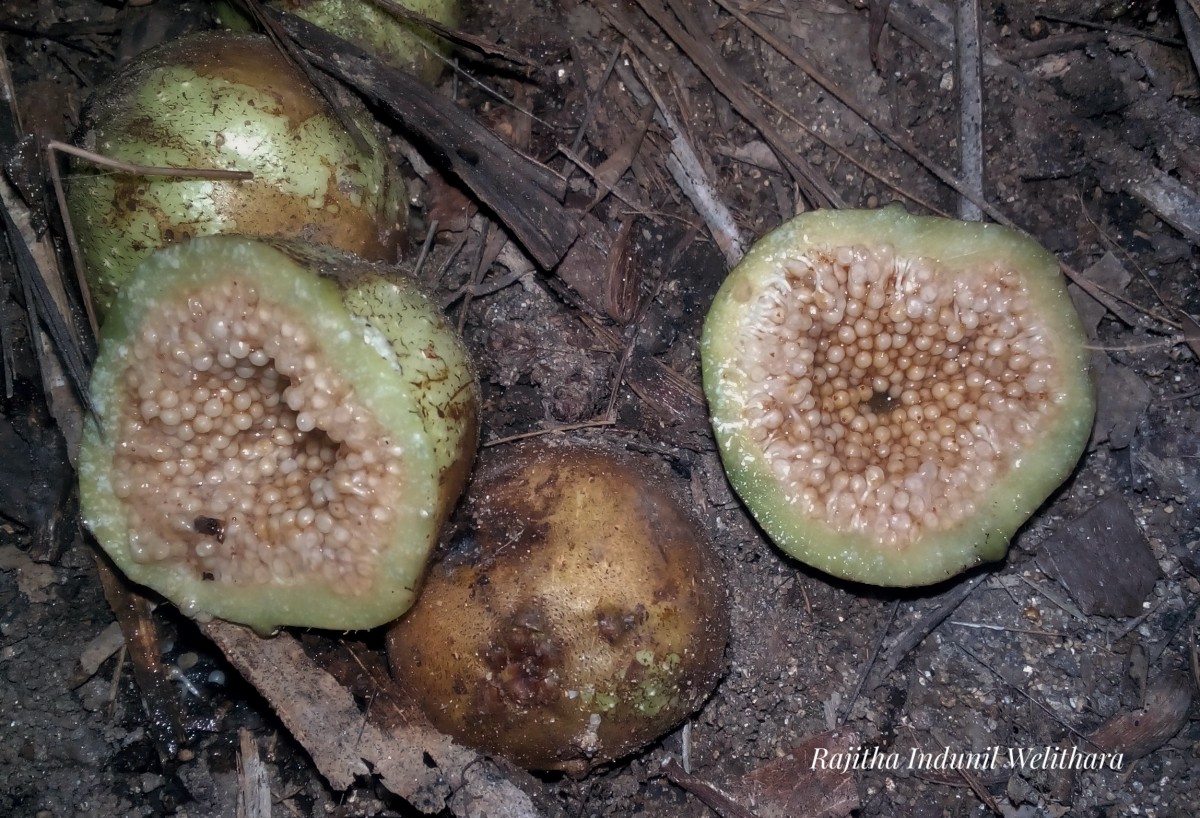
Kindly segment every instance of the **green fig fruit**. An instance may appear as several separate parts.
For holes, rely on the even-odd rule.
[[[407,221],[405,185],[370,128],[370,117],[359,103],[346,102],[369,148],[362,151],[326,102],[267,37],[208,31],[171,42],[150,51],[128,65],[91,99],[84,112],[79,144],[110,158],[142,166],[252,171],[254,178],[248,181],[138,175],[74,161],[68,203],[97,313],[103,316],[139,261],[154,249],[189,237],[224,234],[295,238],[336,247],[376,261],[395,261]]]
[[[447,41],[415,22],[404,19],[371,0],[270,0],[269,5],[294,14],[359,47],[390,67],[411,73],[429,83],[436,81],[443,70],[444,55],[449,51]],[[459,24],[459,3],[455,0],[397,0],[397,4],[450,28]],[[217,0],[218,17],[221,23],[237,30],[251,30],[252,22],[228,0]]]

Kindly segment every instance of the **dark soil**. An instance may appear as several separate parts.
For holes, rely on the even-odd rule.
[[[901,756],[899,769],[855,769],[849,777],[862,816],[1188,816],[1200,814],[1200,724],[1190,703],[1200,665],[1200,443],[1200,252],[1193,226],[1200,222],[1200,84],[1175,11],[1188,2],[983,2],[985,198],[1110,296],[1103,306],[1072,285],[1094,342],[1100,408],[1093,440],[1074,475],[1016,536],[1007,560],[927,590],[896,592],[837,582],[786,557],[765,538],[726,484],[700,396],[697,339],[707,307],[727,269],[723,254],[666,169],[671,134],[654,123],[628,165],[613,161],[638,131],[642,105],[630,93],[625,60],[610,77],[605,70],[625,43],[678,120],[748,241],[812,204],[756,131],[636,3],[495,0],[469,9],[463,28],[531,58],[540,68],[530,79],[497,60],[463,59],[464,79],[441,87],[528,155],[572,176],[568,204],[581,212],[597,198],[592,180],[559,151],[564,145],[590,167],[623,170],[613,192],[591,207],[574,254],[556,271],[528,271],[514,248],[480,267],[491,223],[436,174],[413,182],[412,259],[434,218],[443,229],[420,273],[448,301],[470,282],[483,284],[449,304],[481,366],[485,443],[547,429],[663,459],[718,546],[733,607],[727,673],[708,703],[682,728],[639,754],[578,779],[549,776],[523,782],[546,815],[659,817],[721,814],[663,774],[664,760],[684,756],[694,778],[739,795],[758,815],[841,815],[847,805],[786,800],[812,765],[786,766],[794,747],[829,730],[851,731],[846,744]],[[81,660],[114,625],[87,539],[78,532],[66,449],[46,408],[10,262],[4,259],[6,386],[0,433],[0,816],[234,815],[239,730],[257,738],[269,771],[274,815],[415,815],[417,810],[368,779],[346,792],[332,792],[264,700],[170,604],[157,608],[162,655],[186,718],[175,726],[146,711],[124,650],[81,674]],[[940,165],[957,168],[959,89],[952,51],[953,3],[894,0],[874,54],[867,2],[734,3],[804,56]],[[677,4],[785,139],[850,207],[895,202],[956,212],[958,195],[711,0]],[[208,19],[206,5],[163,0],[142,9],[90,0],[9,0],[0,7],[7,55],[24,128],[44,138],[67,138],[88,88],[112,72],[115,60]],[[1100,750],[1124,753],[1118,769],[1071,770],[1024,762],[961,773],[933,763],[909,767],[911,753]],[[1162,184],[1185,191],[1175,215],[1154,202]],[[163,752],[176,728],[184,732],[183,751]],[[748,774],[775,763],[771,786]]]

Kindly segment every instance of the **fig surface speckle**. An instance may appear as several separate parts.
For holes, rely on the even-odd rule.
[[[729,627],[726,596],[718,578],[716,557],[702,528],[667,487],[666,469],[649,470],[637,459],[593,447],[535,444],[489,450],[474,480],[461,514],[416,606],[390,632],[387,645],[394,672],[438,728],[479,749],[502,756],[528,768],[580,773],[637,749],[663,734],[700,704],[719,679]]]

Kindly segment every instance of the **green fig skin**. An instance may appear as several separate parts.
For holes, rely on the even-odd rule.
[[[1063,284],[1056,259],[1027,236],[1005,227],[911,215],[897,206],[872,211],[819,211],[801,215],[762,238],[724,281],[706,318],[701,344],[703,379],[716,438],[730,482],[769,537],[788,554],[834,576],[880,586],[922,586],[942,581],[982,562],[1002,560],[1014,533],[1073,471],[1090,435],[1095,405],[1084,332]],[[880,488],[890,461],[869,453],[883,436],[897,474],[912,476],[898,452],[908,442],[897,432],[876,430],[911,409],[906,402],[933,389],[937,393],[1011,389],[1022,416],[978,426],[960,408],[936,407],[912,426],[930,437],[908,449],[911,457],[933,472],[972,453],[982,439],[1004,455],[979,473],[946,471],[923,490],[921,523],[911,508],[894,511],[887,504],[899,487]],[[894,367],[885,342],[910,343],[922,333],[917,321],[906,336],[885,315],[900,302],[921,294],[908,270],[926,266],[947,322],[956,327],[947,341],[944,328],[931,330],[934,356],[918,360],[910,347],[902,364]],[[897,271],[873,304],[846,295],[842,285],[826,286],[812,270],[836,257],[839,248],[861,248],[868,261],[878,248]],[[757,373],[745,350],[772,347],[759,323],[776,302],[782,311],[803,303],[799,348],[778,346],[783,363],[764,362]],[[796,389],[825,402],[796,409],[763,398],[771,389],[770,367],[785,370],[799,360],[797,370],[809,369]],[[1022,370],[1015,374],[979,350],[1009,348],[1014,325],[1023,343],[1040,355],[1038,379],[1026,381],[1030,355],[1014,359]],[[1024,310],[1018,322],[1006,322],[982,283],[987,276],[993,291],[1018,300]],[[965,330],[958,323],[959,305],[969,303],[979,291],[992,307],[972,315]],[[844,470],[841,500],[826,500],[837,474],[812,452],[832,457]],[[913,382],[894,370],[915,364],[938,386]],[[957,496],[943,483],[961,476],[973,489]],[[852,453],[846,447],[856,423],[867,441]],[[795,462],[773,460],[772,445],[797,454]],[[888,513],[912,524],[897,533],[888,529]],[[835,319],[824,328],[837,341],[821,334],[822,303]],[[938,450],[933,442],[939,420],[948,424]],[[840,397],[825,386],[841,376]],[[858,474],[857,494],[845,487]],[[893,392],[878,392],[872,383],[889,385]],[[969,370],[973,386],[962,388]],[[805,439],[786,437],[789,428]]]
[[[388,631],[388,654],[394,675],[437,727],[465,744],[531,769],[564,771],[576,775],[634,751],[664,734],[699,706],[711,692],[724,669],[724,649],[729,633],[728,601],[721,582],[719,561],[704,531],[666,487],[668,481],[633,458],[600,447],[537,442],[491,450],[484,457],[417,604]]]
[[[251,171],[252,180],[221,180],[129,174],[75,160],[67,202],[81,250],[93,303],[102,317],[140,260],[158,247],[197,236],[224,234],[293,238],[334,246],[373,261],[395,261],[407,222],[406,191],[402,180],[373,134],[366,109],[352,99],[346,104],[369,148],[362,152],[329,106],[266,37],[225,32],[205,32],[162,45],[124,67],[85,107],[79,142],[84,147],[109,158],[143,166]]]
[[[390,67],[411,73],[429,83],[435,82],[443,72],[444,55],[449,52],[448,44],[440,37],[415,23],[400,18],[369,0],[273,0],[270,5],[292,13],[363,49]],[[451,28],[459,24],[459,4],[453,0],[398,0],[399,5]],[[218,2],[218,15],[222,24],[240,30],[249,30],[250,22],[226,0]]]
[[[90,391],[99,419],[87,427],[79,464],[82,516],[99,543],[130,580],[149,586],[197,618],[217,617],[251,626],[263,634],[285,625],[343,630],[373,628],[397,617],[413,603],[438,533],[465,484],[478,441],[478,386],[463,344],[438,309],[411,280],[336,251],[230,237],[209,237],[178,244],[151,254],[120,294],[102,330]],[[280,338],[236,350],[245,377],[218,368],[224,348],[206,336],[204,344],[194,341],[207,325],[232,334],[248,317],[261,317]],[[227,440],[213,441],[222,431],[199,426],[204,405],[188,396],[207,383],[205,397],[224,403],[235,422],[241,409],[247,422]],[[309,515],[306,527],[269,510],[267,493],[277,486],[275,503],[297,496]],[[333,407],[285,391],[307,389],[332,380]],[[346,544],[318,532],[323,510],[347,533]],[[222,300],[230,289],[256,308],[225,309]],[[286,485],[280,474],[307,461],[303,478]],[[171,370],[182,349],[200,363]],[[306,367],[279,375],[288,354]],[[297,557],[301,536],[315,537],[314,547]],[[286,433],[287,450],[273,450],[273,434]],[[222,480],[221,471],[240,457],[232,479]],[[256,397],[252,406],[236,403],[240,391]],[[234,456],[203,455],[207,445]],[[321,446],[319,463],[305,441]],[[198,463],[193,478],[180,477]],[[283,570],[269,568],[279,558]]]

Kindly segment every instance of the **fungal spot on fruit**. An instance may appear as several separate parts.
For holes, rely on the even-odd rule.
[[[218,543],[224,543],[225,537],[225,524],[223,520],[218,519],[201,515],[196,517],[193,522],[193,527],[196,533],[206,536],[214,537]]]
[[[516,612],[494,635],[493,642],[484,655],[486,666],[493,672],[492,681],[484,702],[489,708],[488,712],[496,712],[493,708],[503,701],[525,706],[534,706],[552,703],[559,696],[558,675],[556,669],[562,662],[562,646],[553,638],[545,613],[538,608],[525,608]]]
[[[644,625],[648,618],[648,613],[644,605],[639,605],[631,611],[624,611],[617,609],[608,609],[600,608],[596,610],[596,620],[598,632],[603,640],[610,645],[617,645],[640,626]]]

